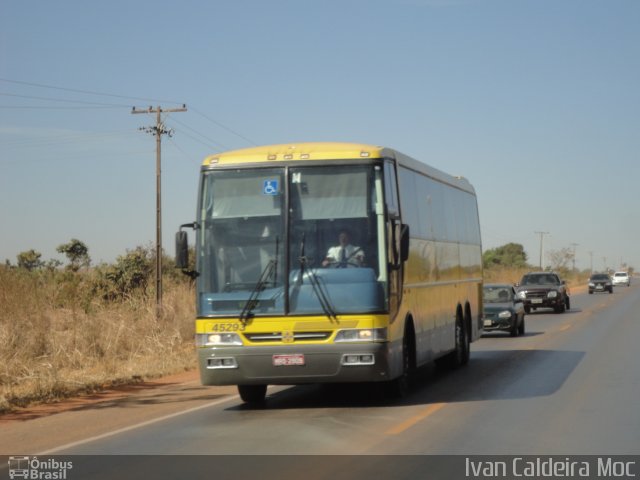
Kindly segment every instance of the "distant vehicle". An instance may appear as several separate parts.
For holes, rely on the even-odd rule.
[[[556,313],[562,313],[570,309],[570,293],[565,281],[560,279],[559,275],[553,272],[531,272],[524,275],[517,287],[517,291],[519,298],[523,301],[525,312],[528,313],[539,308],[553,308]]]
[[[621,271],[617,271],[619,272],[615,272],[612,278],[612,283],[614,286],[623,285],[630,286],[630,278],[627,272]]]
[[[518,296],[513,286],[509,284],[484,284],[483,290],[484,332],[499,331],[508,331],[512,337],[525,334],[525,309],[522,301]]]
[[[592,294],[595,292],[603,292],[608,291],[610,294],[613,293],[613,285],[611,277],[607,274],[598,273],[591,275],[588,285],[588,293]]]

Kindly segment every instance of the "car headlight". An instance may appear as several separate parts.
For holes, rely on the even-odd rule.
[[[590,287],[594,287],[595,285],[595,283],[591,282],[589,282],[588,285]]]
[[[547,295],[548,298],[556,298],[558,296],[558,292],[556,291],[549,291]]]
[[[372,329],[355,329],[339,330],[333,342],[362,342],[387,341],[387,328],[374,328]]]
[[[502,319],[506,319],[511,318],[513,312],[506,310],[504,311],[503,311],[498,314],[498,318]]]
[[[526,291],[519,291],[518,294],[517,294],[520,299],[526,299]]]
[[[216,333],[212,334],[196,334],[195,340],[197,347],[216,346],[228,346],[230,345],[241,346],[243,345],[242,341],[240,337],[237,333]]]

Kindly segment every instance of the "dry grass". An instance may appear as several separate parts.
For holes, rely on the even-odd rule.
[[[43,272],[33,273],[0,267],[0,396],[0,412],[37,402],[44,402],[124,383],[129,383],[195,368],[195,356],[193,344],[194,296],[192,288],[184,283],[166,282],[163,296],[164,314],[160,321],[156,320],[154,296],[140,294],[120,302],[106,302],[87,298],[87,283],[81,274]]]
[[[140,293],[123,301],[111,302],[96,299],[90,292],[91,273],[52,272],[42,271],[36,273],[0,267],[0,413],[20,406],[51,401],[77,394],[196,368],[196,358],[193,344],[195,309],[193,286],[170,278],[164,280],[163,317],[156,321],[154,293],[146,295]],[[517,282],[527,270],[497,269],[485,271],[485,282]],[[564,277],[571,286],[585,281],[584,275]]]
[[[528,268],[517,269],[511,268],[493,268],[484,270],[484,283],[509,283],[514,284],[520,281],[523,275],[530,271],[534,271],[534,269]],[[561,271],[558,272],[563,280],[565,280],[570,287],[574,287],[588,283],[589,272],[566,272]]]

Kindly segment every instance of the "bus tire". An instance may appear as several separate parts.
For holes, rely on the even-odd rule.
[[[241,399],[246,403],[250,405],[261,405],[265,403],[266,395],[267,385],[238,385],[237,387]]]
[[[464,318],[456,319],[456,324],[460,324],[460,329],[456,328],[456,351],[458,351],[458,346],[460,343],[460,352],[457,356],[460,358],[456,363],[456,367],[465,365],[469,362],[470,356],[470,350],[471,334],[470,327],[471,323],[470,314],[466,310]]]
[[[521,322],[518,328],[518,335],[523,336],[525,333],[525,317],[523,316],[521,320]]]
[[[448,368],[457,368],[468,363],[470,355],[470,342],[469,333],[464,322],[460,311],[456,314],[455,333],[455,346],[454,350],[436,361],[436,365]]]
[[[511,326],[509,332],[511,337],[515,337],[518,336],[518,326],[519,328],[518,322],[519,318],[516,314],[514,321],[514,322]]]
[[[386,383],[385,388],[385,392],[386,396],[396,399],[406,397],[410,390],[412,377],[416,368],[415,345],[415,336],[411,320],[407,320],[403,337],[402,350],[402,372],[399,377]]]

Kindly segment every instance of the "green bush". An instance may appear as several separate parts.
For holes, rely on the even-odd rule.
[[[138,247],[134,250],[128,251],[126,255],[119,256],[113,265],[101,265],[96,268],[93,290],[93,294],[98,296],[104,300],[121,300],[129,297],[136,293],[141,293],[146,297],[149,280],[154,272],[154,253],[143,247]]]

